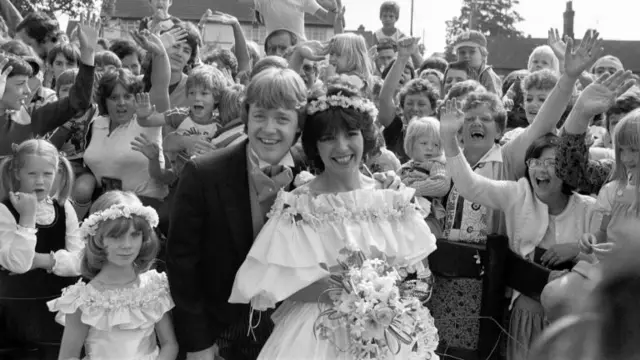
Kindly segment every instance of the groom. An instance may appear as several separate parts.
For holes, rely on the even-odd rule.
[[[214,341],[225,360],[255,360],[274,327],[268,314],[262,314],[260,324],[254,331],[255,336],[248,336],[250,306],[243,304],[229,304],[228,300],[237,271],[241,266],[262,226],[280,188],[290,190],[294,177],[304,166],[301,152],[292,147],[298,140],[304,121],[304,102],[306,98],[306,87],[302,79],[293,70],[268,69],[256,75],[248,87],[242,115],[248,137],[245,142],[194,159],[184,167],[172,207],[167,252],[167,266],[171,293],[176,305],[173,314],[175,330],[181,350],[187,352],[187,360],[214,360]],[[270,86],[281,86],[283,78],[288,82],[286,90],[301,102],[297,110],[259,108],[255,95],[273,91]]]

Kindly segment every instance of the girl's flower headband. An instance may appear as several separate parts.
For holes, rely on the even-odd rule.
[[[309,103],[307,110],[307,115],[312,115],[319,112],[325,111],[332,107],[352,108],[360,112],[368,115],[375,120],[378,114],[378,110],[372,102],[363,98],[351,98],[338,93],[339,94],[328,96],[323,96]]]
[[[140,216],[146,220],[152,228],[158,227],[159,219],[156,210],[148,206],[132,206],[120,204],[116,204],[102,211],[94,213],[87,218],[82,224],[80,228],[80,233],[83,239],[94,236],[98,227],[103,221],[116,219],[124,217],[126,218],[130,218],[134,215]]]

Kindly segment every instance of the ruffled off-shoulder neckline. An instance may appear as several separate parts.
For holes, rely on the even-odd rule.
[[[64,326],[66,316],[80,310],[82,322],[99,330],[108,331],[114,328],[125,330],[153,327],[161,318],[164,314],[173,308],[174,304],[171,298],[166,274],[151,270],[140,275],[139,287],[119,289],[98,290],[90,284],[85,283],[81,280],[75,284],[63,289],[62,296],[47,303],[50,311],[57,312],[55,320]]]
[[[342,219],[363,220],[389,219],[404,216],[407,212],[422,211],[414,198],[415,190],[411,188],[403,188],[398,190],[384,189],[359,189],[347,192],[333,193],[316,193],[305,186],[292,192],[280,191],[268,217],[276,217],[280,216],[289,217],[296,221],[301,221],[313,223]]]

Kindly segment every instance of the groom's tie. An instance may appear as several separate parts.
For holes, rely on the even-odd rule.
[[[275,188],[270,189],[269,185],[263,188],[262,188],[258,196],[259,197],[259,201],[263,202],[271,197],[275,197],[278,191],[283,188],[287,188],[293,180],[293,174],[292,170],[288,167],[281,165],[269,165],[261,169],[263,173],[271,179]]]
[[[263,172],[274,181],[278,189],[288,187],[293,179],[293,175],[292,171],[289,167],[281,165],[270,165],[263,168],[262,169]]]

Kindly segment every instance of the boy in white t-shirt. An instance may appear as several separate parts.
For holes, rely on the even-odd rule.
[[[174,170],[180,170],[175,168],[178,158],[184,158],[188,160],[191,156],[215,149],[211,142],[220,127],[216,114],[222,91],[230,85],[223,73],[213,66],[203,65],[191,70],[186,82],[187,102],[190,108],[175,108],[162,113],[157,113],[151,104],[145,98],[138,101],[137,119],[140,126],[147,127],[164,126],[167,134],[163,142],[163,147],[169,158]]]
[[[241,3],[251,3],[259,14],[266,28],[266,33],[270,35],[273,31],[280,30],[287,30],[295,34],[298,39],[303,41],[306,40],[305,29],[305,13],[313,15],[330,24],[334,24],[335,18],[341,8],[340,1],[334,0],[237,0]]]

